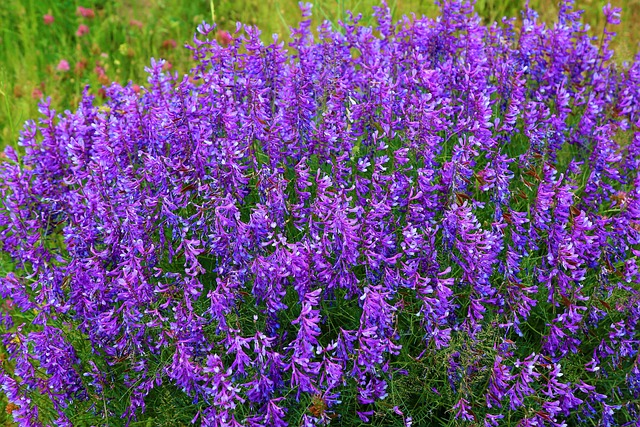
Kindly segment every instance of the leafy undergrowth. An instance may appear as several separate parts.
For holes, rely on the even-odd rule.
[[[555,26],[542,25],[533,9],[525,10],[519,32],[511,20],[484,27],[471,6],[447,0],[437,20],[411,17],[393,23],[388,7],[375,8],[373,28],[350,16],[335,29],[327,22],[311,34],[309,5],[302,5],[304,21],[292,32],[291,43],[264,44],[256,27],[240,27],[221,43],[213,26],[202,24],[191,48],[197,65],[187,76],[169,73],[163,61],[151,61],[147,85],[108,86],[102,106],[87,92],[75,113],[56,114],[47,102],[40,104],[40,123],[26,122],[19,141],[23,155],[8,147],[1,167],[0,240],[5,271],[0,282],[2,338],[0,381],[9,412],[19,425],[201,425],[214,426],[415,425],[559,426],[568,425],[632,425],[640,414],[639,324],[640,188],[640,58],[627,67],[614,64],[610,45],[619,10],[606,6],[604,38],[594,41],[569,2],[563,4]]]

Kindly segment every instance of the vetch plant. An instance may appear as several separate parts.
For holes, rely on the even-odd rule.
[[[151,60],[147,86],[111,84],[103,106],[86,93],[76,112],[56,113],[42,102],[40,120],[27,122],[18,141],[23,155],[8,147],[1,168],[0,238],[5,272],[0,282],[2,337],[0,386],[9,403],[7,410],[19,425],[202,425],[206,426],[437,425],[535,426],[632,425],[640,416],[640,294],[638,264],[640,253],[640,55],[633,64],[616,65],[609,47],[620,10],[604,7],[608,24],[602,37],[594,40],[570,1],[564,1],[555,25],[539,23],[535,11],[525,8],[518,26],[513,18],[484,27],[469,2],[443,1],[439,19],[404,17],[395,23],[386,4],[374,9],[375,27],[360,25],[360,15],[310,31],[311,5],[301,4],[303,20],[287,46],[275,36],[271,45],[261,43],[258,28],[238,25],[236,33],[222,35],[204,22],[193,40],[194,68],[187,77],[169,73],[163,61]]]

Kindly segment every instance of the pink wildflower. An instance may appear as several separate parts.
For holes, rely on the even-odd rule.
[[[106,70],[99,64],[98,63],[94,69],[94,71],[98,78],[98,80],[101,84],[106,85],[110,83],[110,79],[108,77],[106,73]]]
[[[93,9],[89,8],[85,8],[81,6],[78,6],[76,14],[83,17],[91,19],[95,17],[95,13]]]
[[[94,71],[98,77],[99,77],[106,74],[106,72],[104,68],[100,65],[98,63],[94,69]]]
[[[83,24],[80,24],[78,28],[75,34],[76,34],[77,37],[82,37],[88,33],[89,32],[89,28],[87,25]]]
[[[69,71],[70,67],[68,61],[64,59],[62,59],[58,64],[56,68],[57,68],[58,71],[60,71],[64,72]]]
[[[50,14],[46,14],[43,16],[43,20],[45,25],[49,25],[53,24],[54,20],[55,20],[53,16]]]

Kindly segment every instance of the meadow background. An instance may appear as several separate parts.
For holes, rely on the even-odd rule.
[[[188,71],[191,66],[190,51],[182,47],[191,40],[197,25],[204,20],[211,21],[213,8],[218,27],[223,30],[233,31],[238,21],[259,26],[264,41],[270,41],[274,32],[288,40],[289,28],[300,20],[298,0],[119,0],[5,0],[0,3],[0,148],[15,144],[24,121],[38,116],[38,102],[43,97],[51,97],[53,108],[58,111],[74,110],[86,85],[91,85],[91,91],[99,95],[101,86],[113,81],[125,84],[129,81],[142,85],[146,82],[145,68],[151,57],[168,59],[172,69],[180,73]],[[640,0],[616,0],[611,3],[622,8],[622,23],[617,29],[618,35],[613,45],[619,62],[631,60],[640,41]],[[313,4],[314,24],[326,19],[334,22],[344,17],[348,9],[363,14],[365,24],[371,19],[371,8],[379,2],[375,0],[314,0]],[[525,1],[477,0],[476,8],[486,24],[505,16],[518,16]],[[435,17],[438,9],[432,0],[389,0],[394,18],[413,13]],[[604,22],[602,8],[607,2],[600,0],[577,0],[577,8],[585,10],[584,20],[591,25],[594,36],[601,35]],[[531,0],[530,4],[546,22],[553,22],[558,10],[556,0]],[[80,8],[91,9],[83,14]]]

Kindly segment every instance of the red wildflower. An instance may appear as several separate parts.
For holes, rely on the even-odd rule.
[[[76,63],[74,67],[74,71],[76,74],[80,74],[86,69],[87,65],[87,61],[85,60],[81,60],[77,62]]]
[[[227,46],[233,41],[233,37],[231,35],[228,31],[220,30],[218,30],[216,34],[216,38],[219,43],[223,46]]]
[[[170,39],[163,41],[162,46],[163,49],[173,49],[177,47],[177,42],[173,39]]]
[[[40,88],[37,87],[33,89],[32,94],[31,93],[32,98],[37,100],[42,98],[43,97],[43,93],[40,89]]]

